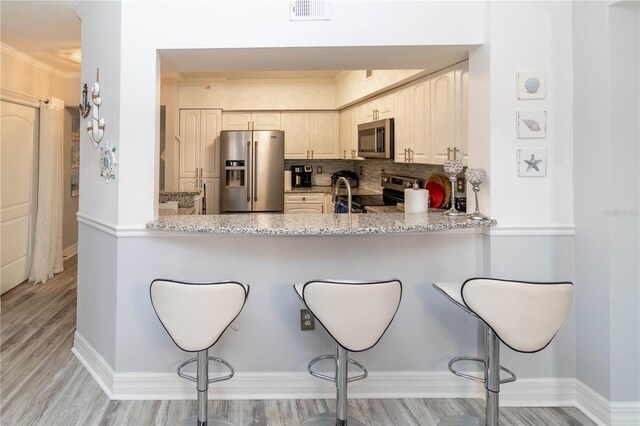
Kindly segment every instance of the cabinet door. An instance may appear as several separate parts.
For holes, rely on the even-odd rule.
[[[199,190],[196,186],[196,179],[194,178],[179,178],[179,191],[184,191],[193,192]]]
[[[254,130],[281,130],[281,116],[280,112],[255,112],[251,114],[252,128]]]
[[[465,166],[468,162],[468,85],[469,79],[468,60],[455,66],[455,103],[456,137],[455,146],[459,151],[456,159],[462,159]]]
[[[431,132],[431,120],[430,107],[431,95],[430,78],[421,80],[410,88],[411,94],[411,119],[412,124],[410,149],[409,156],[411,162],[420,163],[430,163],[430,148],[432,143]]]
[[[180,155],[179,166],[179,178],[196,178],[196,171],[200,166],[200,136],[201,132],[200,115],[200,110],[180,110],[180,142],[179,151]]]
[[[324,204],[284,204],[284,214],[316,214],[320,213],[320,214],[324,213]]]
[[[205,178],[201,180],[204,193],[205,200],[205,204],[203,207],[205,214],[209,215],[214,214],[220,214],[220,178]]]
[[[219,142],[221,118],[221,110],[202,110],[200,115],[201,119],[201,145],[200,166],[202,169],[202,177],[209,178],[220,176],[220,147]]]
[[[377,109],[377,119],[379,120],[388,118],[392,118],[394,115],[394,97],[391,93],[390,95],[383,96],[375,101],[375,109]]]
[[[339,115],[339,126],[340,130],[339,143],[339,159],[354,159],[358,160],[363,159],[357,156],[357,129],[358,121],[357,116],[358,108],[351,108],[346,110],[341,111]]]
[[[310,126],[310,148],[312,152],[311,158],[316,159],[335,159],[340,158],[338,153],[339,151],[338,137],[339,127],[339,117],[337,112],[314,112],[309,114]]]
[[[410,115],[411,108],[410,99],[410,92],[411,88],[405,88],[394,93],[395,114],[394,119],[394,158],[396,162],[407,162],[409,159],[408,149],[412,147],[412,137],[411,133],[412,127],[412,121]]]
[[[455,144],[455,81],[453,68],[448,68],[431,76],[431,163],[436,164],[441,164],[447,159],[448,149],[452,149]]]
[[[302,112],[281,113],[281,128],[285,133],[285,159],[306,159],[309,152],[309,113]]]
[[[374,115],[375,103],[372,101],[366,103],[359,106],[358,109],[358,114],[359,120],[358,118],[359,123],[366,123],[374,121]]]
[[[222,130],[251,130],[250,126],[252,119],[250,112],[226,112],[222,114]]]

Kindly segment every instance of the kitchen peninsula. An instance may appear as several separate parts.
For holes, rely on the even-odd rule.
[[[496,225],[496,221],[492,219],[474,221],[464,218],[450,218],[440,211],[425,213],[389,213],[367,214],[313,214],[303,215],[257,214],[179,216],[163,216],[147,224],[147,229],[156,230],[208,233],[217,234],[299,235],[356,235],[402,233],[426,232],[477,228]]]

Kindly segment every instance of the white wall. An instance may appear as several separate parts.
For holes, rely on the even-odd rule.
[[[578,2],[573,8],[574,107],[575,157],[575,231],[576,327],[577,369],[577,378],[611,401],[638,401],[640,397],[640,321],[639,266],[638,183],[640,179],[637,168],[640,106],[640,35],[639,30],[640,12],[637,2]]]
[[[336,89],[334,79],[330,78],[304,79],[217,79],[184,79],[180,81],[180,108],[220,108],[227,110],[316,110],[328,109],[332,110],[336,108],[335,93]]]
[[[373,70],[373,76],[367,80],[364,70],[346,71],[341,72],[335,79],[336,87],[336,107],[341,109],[355,103],[363,98],[368,97],[392,86],[400,85],[417,78],[422,75],[429,74],[420,69],[414,70]]]
[[[571,2],[491,2],[490,7],[489,25],[490,55],[490,214],[498,219],[500,228],[519,228],[524,227],[553,228],[573,226],[572,173],[572,113]],[[517,148],[542,148],[547,150],[547,176],[543,178],[517,177]],[[547,110],[547,133],[545,139],[517,139],[516,128],[516,114],[518,110],[526,111]],[[516,74],[520,71],[545,71],[547,82],[547,98],[540,100],[518,100],[516,92]]]
[[[80,78],[76,75],[62,72],[38,61],[21,52],[14,49],[9,46],[2,44],[0,48],[0,87],[11,91],[5,93],[10,96],[15,96],[12,91],[42,99],[50,97],[55,97],[63,100],[67,106],[73,106],[79,104],[80,92]]]

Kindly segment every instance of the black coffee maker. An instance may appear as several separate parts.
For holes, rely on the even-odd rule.
[[[303,188],[312,186],[311,177],[313,170],[312,165],[293,165],[290,167],[291,173],[291,186],[294,188]]]

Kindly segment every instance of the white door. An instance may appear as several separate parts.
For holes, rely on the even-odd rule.
[[[455,146],[455,87],[454,70],[452,66],[431,76],[431,164],[443,164],[448,157],[449,153]]]
[[[313,112],[309,114],[310,130],[310,146],[312,159],[336,159],[340,158],[339,153],[339,114],[336,112]]]
[[[431,100],[430,79],[426,78],[418,83],[411,87],[411,118],[413,126],[411,133],[411,150],[409,154],[411,162],[420,163],[430,163],[430,150],[433,142],[431,138],[431,119],[430,104]]]
[[[219,141],[222,110],[202,110],[200,115],[201,123],[201,131],[200,140],[201,146],[200,157],[201,177],[212,178],[220,176],[220,146]]]
[[[1,276],[0,293],[4,293],[28,278],[31,266],[37,204],[37,169],[38,117],[38,109],[2,101],[0,115],[0,170],[1,192],[0,234],[1,244]]]
[[[195,178],[200,166],[200,143],[201,131],[200,110],[180,110],[180,147],[179,178]]]

